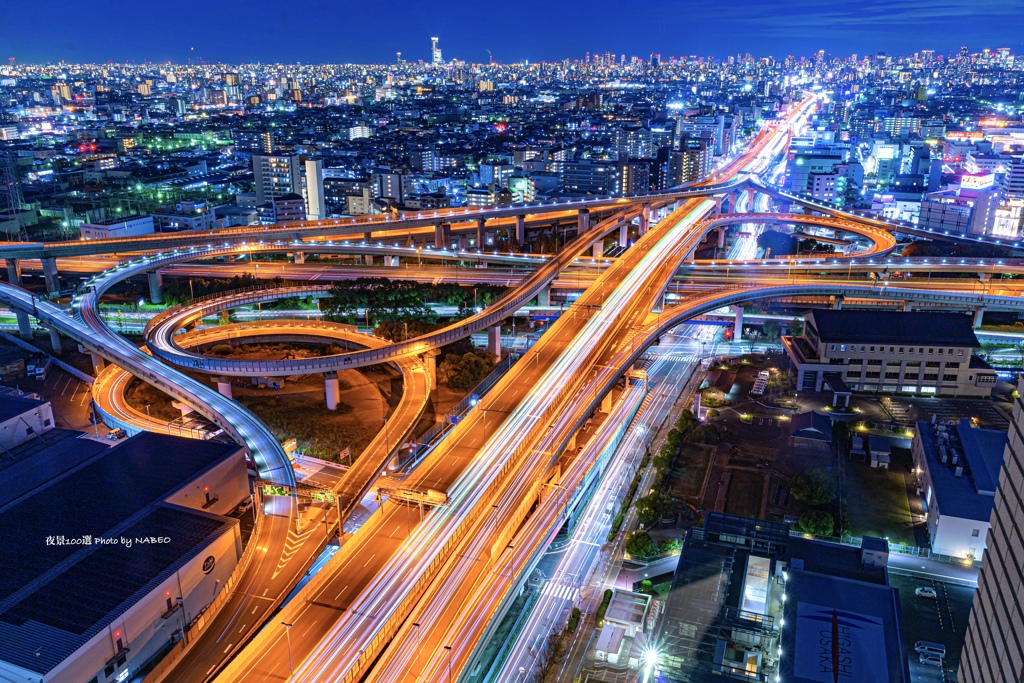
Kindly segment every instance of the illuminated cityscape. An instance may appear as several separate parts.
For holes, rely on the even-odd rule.
[[[599,38],[593,14],[628,11],[600,0],[560,42],[554,40],[578,10],[525,4],[506,18],[480,8],[333,8],[217,7],[189,34],[146,6],[133,18],[146,32],[70,9],[52,28],[81,35],[44,44],[42,8],[15,7],[0,35],[11,55],[0,70],[0,367],[0,681],[14,683],[337,681],[348,683],[760,682],[765,683],[1019,683],[1024,680],[1022,539],[1024,301],[1024,18],[1002,6],[782,8],[769,12],[742,0],[728,19],[654,0],[634,10],[649,27],[635,36]],[[226,35],[212,39],[207,26],[238,10]]]

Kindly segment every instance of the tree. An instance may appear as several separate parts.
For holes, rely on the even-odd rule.
[[[834,519],[832,514],[821,510],[813,510],[801,516],[798,522],[798,527],[805,533],[821,536],[832,536],[834,529]]]
[[[625,545],[626,552],[632,557],[640,559],[649,557],[658,553],[658,548],[657,544],[646,531],[637,531],[631,533],[627,538]]]
[[[826,505],[834,501],[836,497],[836,487],[834,479],[830,474],[819,468],[810,468],[805,472],[795,475],[791,482],[791,491],[794,498],[799,501],[808,505],[817,506]]]
[[[770,255],[790,255],[794,253],[796,246],[796,241],[792,236],[770,230],[766,230],[759,235],[757,239],[757,246],[767,255],[770,249]]]
[[[719,437],[715,428],[707,424],[700,424],[693,428],[691,435],[691,440],[697,443],[706,444],[715,444],[719,442]]]
[[[438,379],[451,389],[457,391],[468,391],[480,383],[493,367],[495,362],[492,354],[479,354],[470,352],[463,355],[449,354],[437,369]]]
[[[765,320],[762,324],[762,333],[765,340],[771,342],[778,340],[780,336],[780,324],[775,320]]]
[[[638,519],[645,527],[650,527],[656,523],[665,515],[671,503],[670,499],[659,493],[653,493],[651,495],[639,498],[635,502],[635,507],[637,511]]]

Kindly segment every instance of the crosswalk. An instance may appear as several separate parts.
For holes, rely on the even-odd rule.
[[[578,596],[579,592],[578,588],[574,586],[557,583],[549,581],[544,586],[541,591],[541,595],[548,595],[560,600],[566,600],[575,601]]]

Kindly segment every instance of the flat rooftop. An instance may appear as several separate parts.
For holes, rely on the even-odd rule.
[[[961,420],[955,428],[957,442],[950,442],[962,455],[961,465],[966,464],[963,476],[956,478],[954,465],[941,462],[938,431],[929,421],[916,422],[916,435],[920,440],[936,502],[942,515],[988,522],[994,505],[994,496],[998,483],[998,474],[1003,462],[1007,433],[996,430],[978,429],[972,428],[967,420]]]
[[[18,396],[0,395],[0,422],[5,422],[41,406],[48,402],[44,400]]]
[[[0,659],[42,674],[50,670],[201,550],[216,536],[236,521],[164,503],[165,498],[240,449],[235,445],[144,432],[115,446],[86,456],[72,453],[92,442],[62,438],[45,454],[44,462],[52,462],[62,453],[81,460],[75,466],[45,478],[39,486],[0,506],[0,551],[4,556],[4,569],[0,573]],[[168,537],[169,542],[154,545],[60,544],[56,539],[136,538],[146,536]],[[13,486],[18,467],[0,469],[0,490]]]
[[[0,455],[0,508],[95,456],[110,449],[107,445],[95,440],[82,438],[82,433],[68,429],[54,428],[41,433],[16,447]]]
[[[904,683],[909,681],[909,673],[901,645],[899,595],[897,590],[887,586],[799,570],[791,567],[788,574],[781,632],[781,647],[783,654],[779,668],[781,679],[790,683],[831,683],[836,680],[847,680],[859,683]]]

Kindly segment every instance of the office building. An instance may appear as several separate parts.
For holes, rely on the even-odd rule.
[[[970,617],[957,680],[965,683],[1018,683],[1024,679],[1024,586],[1021,568],[1024,564],[1024,437],[1024,403],[1020,397],[1014,399],[1010,426],[986,544],[986,550]],[[1018,392],[1024,391],[1024,381],[1019,381]]]
[[[971,352],[981,345],[973,332],[971,316],[958,313],[814,309],[806,315],[803,333],[800,337],[784,336],[783,343],[797,373],[797,386],[800,391],[822,391],[825,386],[838,395],[854,391],[951,396],[989,396],[996,383],[995,371]]]
[[[1024,155],[1016,157],[1012,162],[1009,171],[1005,177],[1004,182],[1005,195],[1009,198],[1024,199]]]
[[[959,187],[928,193],[921,204],[919,222],[921,227],[937,231],[975,235],[990,235],[994,227],[996,214],[999,203],[999,192],[994,186],[994,178],[991,174],[979,175],[963,175]]]
[[[644,159],[653,158],[655,151],[652,142],[652,135],[650,129],[641,126],[637,127],[626,127],[616,129],[613,138],[613,145],[620,158]]]
[[[116,217],[80,224],[80,236],[85,240],[118,238],[144,235],[154,233],[155,229],[154,216],[130,216],[126,217]]]
[[[563,190],[568,194],[611,194],[619,185],[618,175],[619,171],[618,164],[614,162],[598,161],[586,159],[577,161],[568,161],[563,164],[562,175]]]
[[[214,215],[205,202],[182,202],[174,206],[174,211],[156,212],[152,215],[153,224],[157,232],[171,232],[187,230],[206,230],[214,227]]]
[[[442,65],[443,61],[442,52],[439,46],[439,37],[431,37],[431,63],[434,65]]]
[[[322,159],[316,159],[305,159],[304,164],[304,170],[302,178],[302,195],[305,201],[305,219],[310,220],[319,220],[327,216],[324,182],[324,172]]]
[[[290,193],[273,199],[271,203],[273,207],[273,223],[279,223],[301,221],[306,220],[306,202],[302,196],[294,193]]]
[[[231,516],[250,496],[243,449],[236,445],[143,432],[111,448],[66,430],[55,430],[40,447],[18,453],[15,464],[0,468],[0,533],[6,557],[18,557],[0,573],[0,679],[52,683],[127,680],[182,639],[194,636],[196,623],[221,589],[225,590],[242,550],[239,520]],[[28,491],[19,478],[26,473],[35,476]]]
[[[408,173],[397,171],[383,171],[377,174],[377,190],[376,197],[391,199],[396,204],[403,204],[407,196],[413,194],[413,183],[412,176]]]
[[[236,152],[268,154],[273,153],[274,149],[273,137],[270,131],[236,130],[232,132],[232,138],[234,142],[234,147]]]
[[[688,530],[656,637],[659,655],[652,680],[680,683],[711,683],[724,680],[773,681],[816,683],[833,680],[908,683],[909,674],[901,638],[898,590],[888,585],[888,547],[884,540],[864,536],[859,547],[819,542],[789,535],[789,525],[710,512],[702,526]]]
[[[984,552],[1007,436],[1003,431],[974,428],[968,419],[947,423],[922,420],[917,422],[911,449],[917,481],[926,515],[931,551],[938,554],[973,560],[980,560]]]

